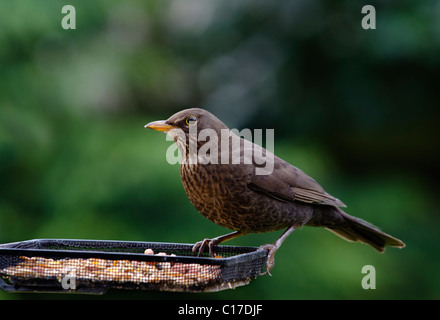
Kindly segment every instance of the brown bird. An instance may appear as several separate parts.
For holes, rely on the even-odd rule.
[[[200,256],[207,246],[212,257],[214,245],[250,233],[260,233],[286,229],[284,233],[274,243],[260,246],[268,251],[266,270],[269,275],[274,263],[274,255],[283,242],[295,229],[304,225],[323,227],[349,241],[359,241],[370,245],[378,251],[383,252],[386,246],[403,248],[405,243],[383,232],[378,228],[365,221],[347,214],[338,207],[346,207],[340,200],[327,193],[316,181],[294,166],[279,158],[265,149],[231,132],[225,124],[206,110],[193,108],[178,112],[166,120],[149,123],[144,127],[168,133],[176,143],[181,153],[181,163],[180,170],[182,183],[190,201],[200,213],[214,223],[235,231],[212,239],[205,239],[194,244],[193,251]]]

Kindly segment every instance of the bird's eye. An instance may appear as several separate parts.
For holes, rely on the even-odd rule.
[[[186,118],[186,124],[190,125],[194,125],[197,121],[197,118],[194,116],[190,116]]]

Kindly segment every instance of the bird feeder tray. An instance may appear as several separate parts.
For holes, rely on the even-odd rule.
[[[214,246],[215,257],[211,258],[207,252],[200,257],[193,256],[192,244],[149,242],[84,240],[50,239],[36,239],[12,243],[0,244],[0,289],[11,292],[52,292],[102,294],[111,289],[152,290],[186,292],[213,292],[248,284],[251,280],[259,276],[265,266],[267,251],[252,247],[224,246]]]

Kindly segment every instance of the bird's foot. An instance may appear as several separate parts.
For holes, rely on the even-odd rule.
[[[193,254],[196,255],[197,253],[197,257],[200,257],[207,246],[208,246],[209,250],[210,257],[214,257],[213,247],[217,244],[219,243],[218,238],[215,238],[211,239],[205,238],[205,239],[196,243],[195,244],[192,249]]]
[[[206,238],[203,240],[198,242],[193,246],[192,251],[194,255],[197,253],[197,256],[200,257],[206,247],[208,245],[210,257],[214,257],[214,252],[213,250],[214,246],[219,244],[225,241],[233,239],[244,234],[246,234],[245,233],[238,231],[234,231],[234,232],[224,235],[211,239]]]
[[[274,257],[276,252],[280,247],[284,240],[294,231],[297,226],[293,225],[286,229],[284,233],[278,238],[274,244],[266,244],[259,247],[259,249],[263,249],[268,251],[268,253],[266,263],[266,271],[260,274],[263,275],[267,274],[271,276],[270,272],[274,265]]]
[[[268,251],[266,262],[266,269],[264,272],[260,273],[260,275],[264,275],[268,274],[268,275],[272,276],[270,272],[274,266],[274,260],[275,254],[277,250],[279,247],[274,244],[267,244],[259,246],[259,249],[266,250]]]

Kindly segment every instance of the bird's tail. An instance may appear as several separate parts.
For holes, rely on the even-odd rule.
[[[402,248],[406,245],[400,240],[382,231],[377,227],[361,219],[351,216],[339,209],[338,210],[344,219],[342,224],[337,226],[327,227],[327,229],[346,240],[362,242],[370,245],[378,251],[380,252],[384,252],[386,246]]]

